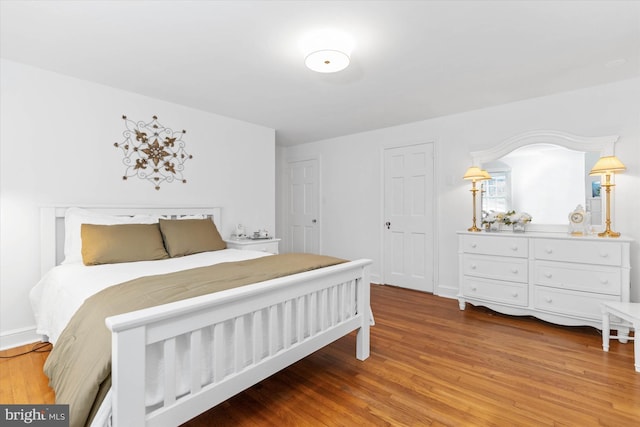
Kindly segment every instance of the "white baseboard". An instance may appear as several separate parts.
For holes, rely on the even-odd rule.
[[[42,337],[36,333],[36,328],[33,326],[24,328],[16,329],[0,333],[0,350],[4,350],[20,346],[27,344],[41,341]]]

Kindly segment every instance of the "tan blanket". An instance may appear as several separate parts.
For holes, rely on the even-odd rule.
[[[105,324],[105,319],[111,316],[219,291],[340,263],[346,261],[337,258],[308,254],[282,254],[244,261],[224,263],[172,273],[135,279],[106,289],[87,299],[76,313],[59,338],[44,366],[45,374],[50,378],[50,386],[54,389],[57,403],[70,405],[70,427],[80,427],[89,422],[90,413],[94,412],[103,398],[105,388],[110,385],[111,365],[111,334]]]

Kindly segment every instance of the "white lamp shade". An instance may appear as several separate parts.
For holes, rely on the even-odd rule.
[[[349,65],[350,59],[346,53],[335,50],[322,50],[313,52],[308,55],[305,60],[305,65],[310,69],[317,72],[326,73],[331,73],[343,70]]]
[[[590,172],[590,176],[606,174],[611,174],[620,173],[626,170],[625,165],[615,156],[604,156],[599,159]]]
[[[463,179],[467,180],[471,180],[475,182],[484,180],[491,179],[491,177],[486,170],[482,170],[482,169],[476,166],[472,166],[468,168],[463,177]]]
[[[353,39],[348,35],[342,32],[328,29],[324,29],[310,33],[301,42],[301,46],[305,54],[305,65],[310,69],[317,72],[326,73],[331,73],[343,70],[349,65],[351,52],[354,45]]]

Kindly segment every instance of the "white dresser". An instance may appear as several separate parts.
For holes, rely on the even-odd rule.
[[[571,236],[565,233],[459,232],[459,292],[458,297],[460,309],[464,311],[466,303],[485,306],[498,312],[514,315],[531,315],[549,322],[564,325],[587,325],[602,329],[601,301],[630,301],[630,245],[633,240],[623,237],[615,239],[592,236]]]

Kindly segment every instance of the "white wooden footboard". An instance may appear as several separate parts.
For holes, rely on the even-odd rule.
[[[371,260],[358,260],[187,300],[108,318],[106,322],[112,333],[112,421],[114,426],[177,426],[343,336],[357,329],[356,357],[362,361],[369,356],[370,296],[369,267]],[[162,351],[162,402],[150,407],[146,406],[148,358],[151,349]],[[186,391],[179,388],[181,374],[188,378]]]

